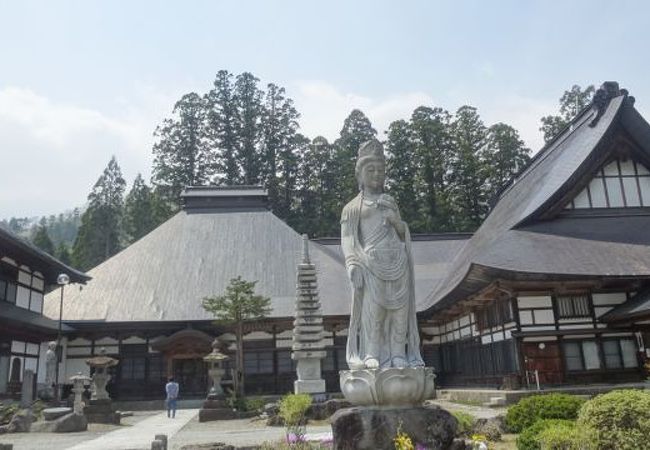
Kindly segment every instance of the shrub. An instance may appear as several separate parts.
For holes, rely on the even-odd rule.
[[[525,429],[521,432],[516,441],[518,450],[540,450],[541,448],[539,440],[539,435],[545,430],[551,427],[563,426],[570,427],[574,427],[575,423],[569,420],[559,419],[541,419]]]
[[[258,413],[262,412],[266,403],[263,397],[246,397],[244,403],[245,411],[253,411]]]
[[[582,426],[562,424],[548,427],[540,432],[536,438],[541,448],[545,450],[598,450],[598,448],[593,430]]]
[[[638,390],[617,390],[598,396],[584,404],[580,411],[578,420],[579,424],[593,429],[598,444],[598,448],[604,450],[628,450],[648,448],[650,436],[650,393]]]
[[[476,419],[474,416],[468,413],[460,411],[453,411],[452,414],[458,422],[457,434],[458,436],[467,437],[472,433]]]
[[[287,394],[280,402],[279,414],[288,426],[297,425],[304,421],[305,414],[312,402],[312,398],[307,394]]]
[[[526,428],[532,426],[538,419],[559,419],[576,420],[580,407],[584,404],[585,400],[575,396],[564,394],[549,394],[547,395],[539,395],[523,398],[515,405],[509,408],[506,415],[506,426],[508,430],[514,433],[519,433]]]

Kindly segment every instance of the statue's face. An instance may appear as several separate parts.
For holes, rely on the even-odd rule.
[[[374,191],[378,191],[383,189],[385,178],[385,163],[380,160],[371,160],[363,165],[361,172],[361,181],[363,187]]]

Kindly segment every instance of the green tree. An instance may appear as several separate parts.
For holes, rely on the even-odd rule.
[[[165,119],[162,125],[157,128],[154,134],[157,140],[153,146],[154,160],[152,174],[152,181],[169,200],[173,204],[180,205],[180,193],[185,186],[205,184],[212,175],[215,156],[206,144],[205,131],[205,117],[206,111],[204,99],[196,93],[190,93],[183,96],[174,106],[172,118]]]
[[[240,153],[239,146],[239,132],[240,126],[234,88],[233,75],[224,69],[217,73],[212,89],[205,95],[205,102],[207,110],[207,124],[206,135],[212,147],[217,150],[215,178],[211,181],[221,184],[232,185],[238,184],[241,179],[241,173],[237,158]]]
[[[486,144],[483,150],[484,165],[486,172],[486,178],[485,188],[487,192],[486,197],[490,198],[526,165],[530,160],[530,149],[526,147],[524,143],[520,138],[518,132],[512,127],[503,123],[498,123],[488,128],[486,139]]]
[[[301,222],[296,225],[296,229],[311,236],[331,236],[338,231],[338,217],[341,211],[335,211],[334,205],[338,204],[338,175],[334,168],[334,154],[333,147],[323,136],[317,136],[309,145],[301,156],[299,162],[297,186],[297,216]]]
[[[63,242],[61,242],[58,246],[56,250],[56,257],[62,262],[67,265],[72,265],[72,256],[70,252],[69,247]]]
[[[400,208],[402,218],[410,225],[412,231],[420,231],[415,224],[418,217],[417,199],[415,175],[417,171],[416,154],[416,145],[410,124],[402,119],[390,124],[387,135],[386,150],[388,155],[387,166],[387,172],[389,177],[387,184],[390,192],[396,200]]]
[[[244,322],[249,321],[259,320],[271,313],[270,298],[255,294],[255,286],[258,281],[248,282],[239,276],[230,280],[230,284],[226,287],[226,291],[223,295],[203,298],[202,303],[203,308],[214,316],[218,324],[234,326],[236,338],[236,348],[235,389],[239,396],[244,396],[244,363],[243,350]]]
[[[562,131],[579,112],[591,103],[595,92],[595,87],[590,85],[583,89],[578,85],[573,85],[571,89],[564,92],[559,101],[560,105],[559,115],[551,115],[540,118],[542,125],[540,128],[544,135],[544,139],[547,143],[554,138],[558,133]]]
[[[485,178],[484,165],[481,156],[481,150],[485,143],[486,135],[486,129],[477,112],[476,108],[469,106],[462,106],[456,113],[450,126],[451,144],[449,183],[454,226],[459,231],[473,231],[479,226],[487,211],[487,199],[483,185]]]
[[[242,182],[246,185],[259,185],[262,181],[264,159],[259,145],[261,137],[261,127],[260,123],[263,109],[262,103],[263,93],[258,87],[259,79],[247,71],[236,77],[234,87],[235,97],[234,97],[237,110],[238,126],[238,148],[237,161],[242,173]]]
[[[338,196],[339,200],[336,205],[331,205],[340,213],[342,207],[358,193],[358,186],[355,175],[355,167],[358,151],[361,144],[376,137],[377,133],[370,121],[364,113],[358,109],[354,109],[345,120],[339,138],[334,142],[335,152],[334,160],[331,169],[338,174],[339,179],[338,190],[339,188]]]
[[[113,156],[107,167],[97,181],[88,197],[88,207],[81,218],[81,225],[73,249],[73,263],[82,270],[88,270],[107,259],[121,250],[121,237],[123,206],[123,197],[126,184],[116,160]]]
[[[155,228],[158,224],[155,212],[154,197],[151,190],[146,184],[142,176],[138,173],[135,179],[132,187],[125,199],[124,208],[124,217],[123,224],[125,237],[128,243],[135,242]]]
[[[418,203],[417,214],[418,218],[414,224],[416,230],[429,232],[434,231],[447,231],[454,228],[451,222],[451,212],[448,204],[447,177],[450,171],[451,147],[450,125],[451,117],[447,111],[441,108],[433,108],[421,106],[415,109],[411,117],[411,127],[415,144],[415,163],[416,168],[413,173],[415,178],[415,187]]]
[[[48,234],[47,220],[44,218],[42,218],[39,225],[36,229],[36,231],[32,240],[33,244],[37,246],[38,248],[51,255],[55,256],[55,250],[54,245]]]
[[[296,176],[297,166],[297,148],[304,144],[304,140],[297,135],[298,124],[297,120],[299,115],[294,106],[292,100],[286,97],[285,89],[270,83],[267,87],[263,105],[261,122],[262,136],[263,160],[262,177],[269,194],[269,200],[272,210],[280,217],[286,219],[289,215]]]

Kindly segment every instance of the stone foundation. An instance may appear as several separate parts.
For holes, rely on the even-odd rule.
[[[230,420],[239,418],[239,414],[227,406],[225,400],[221,399],[209,399],[204,401],[202,408],[199,411],[199,422],[203,422],[221,420]]]
[[[84,407],[83,414],[87,418],[89,423],[120,424],[120,414],[113,409],[112,402],[110,399],[106,400],[102,399],[103,400],[90,400],[89,404]]]

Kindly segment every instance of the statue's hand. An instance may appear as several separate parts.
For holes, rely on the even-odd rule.
[[[363,276],[360,268],[356,265],[352,265],[348,267],[348,274],[351,281],[355,289],[361,289],[363,286]]]

